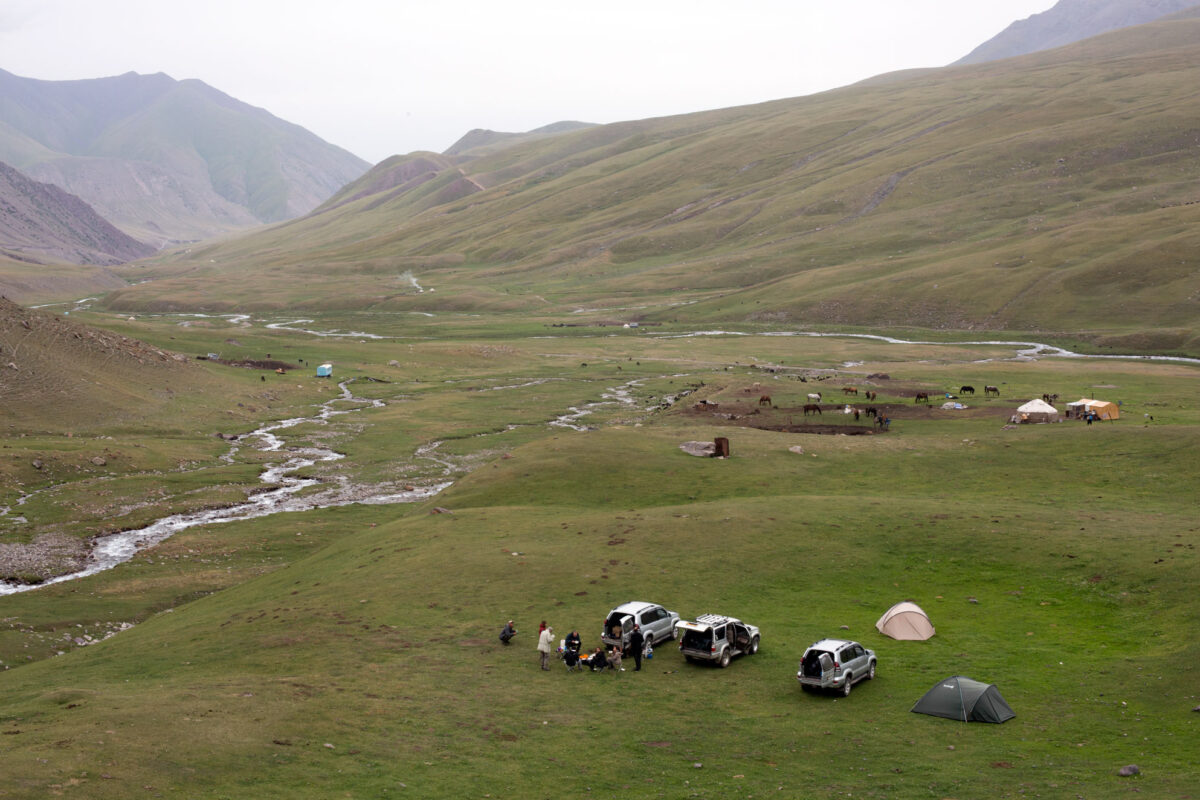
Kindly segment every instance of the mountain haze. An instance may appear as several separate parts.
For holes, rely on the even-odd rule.
[[[197,80],[177,81],[168,76],[130,73],[114,77],[73,81],[43,81],[20,77],[0,70],[0,158],[40,181],[52,183],[84,199],[103,216],[134,237],[160,245],[174,241],[187,241],[305,214],[367,169],[368,163],[259,108],[241,102]]]
[[[1055,6],[1046,11],[1015,22],[995,37],[982,44],[955,64],[978,63],[1017,56],[1062,46],[1111,31],[1157,20],[1188,8],[1200,8],[1194,0],[1060,0]]]
[[[240,239],[171,255],[129,276],[159,278],[110,295],[113,309],[247,310],[255,309],[498,310],[560,314],[579,308],[642,306],[637,318],[977,329],[1104,331],[1144,337],[1124,344],[1177,349],[1195,338],[1197,253],[1200,249],[1200,91],[1200,20],[1184,19],[1130,28],[1055,50],[999,62],[890,76],[821,95],[702,113],[592,127],[507,147],[467,161],[421,153],[384,162],[315,215]],[[411,275],[437,292],[413,292]]]

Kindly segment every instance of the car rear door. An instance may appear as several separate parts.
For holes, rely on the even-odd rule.
[[[834,677],[834,661],[832,655],[827,652],[821,652],[818,657],[818,662],[820,669],[820,674],[822,685],[826,685]]]

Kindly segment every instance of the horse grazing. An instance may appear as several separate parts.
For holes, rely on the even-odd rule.
[[[772,405],[772,398],[768,395],[764,394],[760,396],[758,403],[759,406],[768,406]]]
[[[975,391],[974,387],[970,385],[964,385],[960,387],[959,394],[962,395],[969,394],[974,395]]]
[[[817,392],[817,393],[807,393],[807,399],[816,403],[818,403],[821,401],[822,397],[821,393]]]
[[[803,412],[806,417],[811,413],[813,413],[817,415],[821,415],[822,413],[820,406],[816,404],[807,404],[803,406]]]
[[[1059,397],[1058,393],[1053,394],[1045,393],[1042,397],[1043,401],[1047,403],[1051,404],[1057,401]]]
[[[915,395],[914,400],[914,404],[921,403],[923,402],[927,404],[929,403],[929,397],[927,393],[923,392],[920,392]]]
[[[1000,393],[998,387],[989,385],[985,385],[985,396],[994,396],[999,397]]]
[[[875,391],[866,391],[864,395],[865,399],[869,401],[875,401],[877,394]]]
[[[874,407],[868,407],[865,411],[866,416],[878,418],[878,410]]]
[[[842,391],[847,395],[858,395],[858,391],[857,387],[851,386],[846,386],[848,387],[843,387]]]

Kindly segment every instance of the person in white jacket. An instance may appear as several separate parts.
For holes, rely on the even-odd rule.
[[[549,658],[554,649],[553,639],[554,640],[553,628],[548,626],[540,633],[537,649],[540,653],[541,669],[549,671]]]

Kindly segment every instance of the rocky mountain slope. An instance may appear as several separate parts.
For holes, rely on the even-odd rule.
[[[1111,31],[1153,21],[1188,8],[1199,7],[1194,0],[1060,0],[1054,7],[1046,11],[1015,22],[995,37],[982,44],[956,63],[969,64],[1007,58],[1063,46]]]
[[[81,425],[92,418],[135,416],[147,402],[146,395],[155,394],[164,399],[181,386],[172,383],[195,369],[187,356],[171,353],[135,339],[83,325],[57,315],[29,309],[0,296],[0,421],[49,416]]]
[[[154,248],[136,240],[117,229],[85,202],[54,185],[35,181],[0,161],[0,251],[20,260],[39,260],[62,261],[79,264],[115,265],[153,254]]]
[[[20,77],[0,70],[0,105],[5,109],[0,127],[0,158],[37,180],[52,183],[85,200],[104,217],[133,237],[161,246],[170,242],[189,241],[241,228],[289,219],[308,212],[367,170],[368,163],[259,108],[241,102],[197,80],[178,81],[166,75],[127,74],[91,80],[43,81]]]

